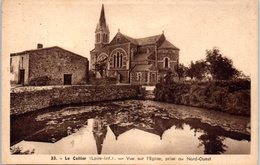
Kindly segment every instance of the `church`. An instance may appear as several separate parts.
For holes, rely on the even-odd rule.
[[[175,46],[170,42],[165,37],[164,33],[158,35],[141,38],[133,38],[126,35],[120,32],[120,29],[110,42],[110,34],[108,25],[106,21],[105,14],[104,5],[102,5],[100,17],[95,32],[95,48],[90,51],[90,69],[102,77],[114,77],[118,79],[118,83],[123,83],[145,85],[155,85],[167,72],[172,71],[174,74],[174,68],[178,66],[179,60],[179,53],[180,49]],[[101,69],[97,69],[98,65]]]

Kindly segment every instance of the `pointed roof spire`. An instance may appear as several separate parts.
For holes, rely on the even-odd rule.
[[[105,17],[104,4],[102,4],[102,7],[99,21],[99,25],[102,27],[106,27],[106,21]]]

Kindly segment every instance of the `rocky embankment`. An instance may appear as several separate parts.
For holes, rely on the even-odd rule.
[[[189,83],[176,83],[168,84],[165,82],[158,84],[155,89],[155,100],[190,106],[198,107],[220,111],[238,115],[250,116],[250,81],[244,80],[237,81],[220,81]]]

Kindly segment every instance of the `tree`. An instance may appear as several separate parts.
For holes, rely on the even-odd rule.
[[[229,80],[238,77],[240,73],[236,68],[234,68],[232,60],[226,57],[222,56],[219,49],[218,48],[214,48],[211,50],[206,50],[206,61],[209,73],[212,75],[213,79],[218,80]]]
[[[191,78],[192,80],[194,76],[194,64],[192,60],[191,63],[187,69],[186,74],[186,76]]]
[[[104,73],[106,69],[106,63],[102,62],[103,63],[96,63],[95,65],[95,69],[98,73],[99,72],[102,77],[104,76]]]
[[[195,78],[199,80],[202,80],[204,78],[207,71],[207,66],[205,61],[203,60],[198,60],[200,61],[196,61],[194,64],[193,61],[191,63],[189,67],[186,72],[186,75],[192,79]]]
[[[185,76],[185,73],[187,69],[187,67],[186,67],[182,64],[178,65],[176,65],[175,68],[175,70],[178,76],[179,80]]]

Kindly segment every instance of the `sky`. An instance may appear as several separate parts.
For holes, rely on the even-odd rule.
[[[110,41],[120,28],[120,33],[136,38],[146,37],[160,34],[164,31],[167,40],[168,40],[180,49],[180,63],[189,64],[191,60],[195,61],[205,58],[205,50],[217,47],[221,50],[222,54],[232,59],[235,67],[242,71],[247,75],[251,75],[255,71],[257,63],[257,0],[182,0],[184,1],[171,0],[158,1],[152,0],[134,0],[130,1],[102,0],[95,1],[79,0],[3,0],[3,23],[2,27],[3,41],[3,54],[8,56],[13,53],[36,48],[38,43],[42,43],[44,47],[58,46],[86,57],[90,57],[90,52],[94,47],[94,32],[99,19],[102,4],[104,4],[106,20],[110,30]]]

